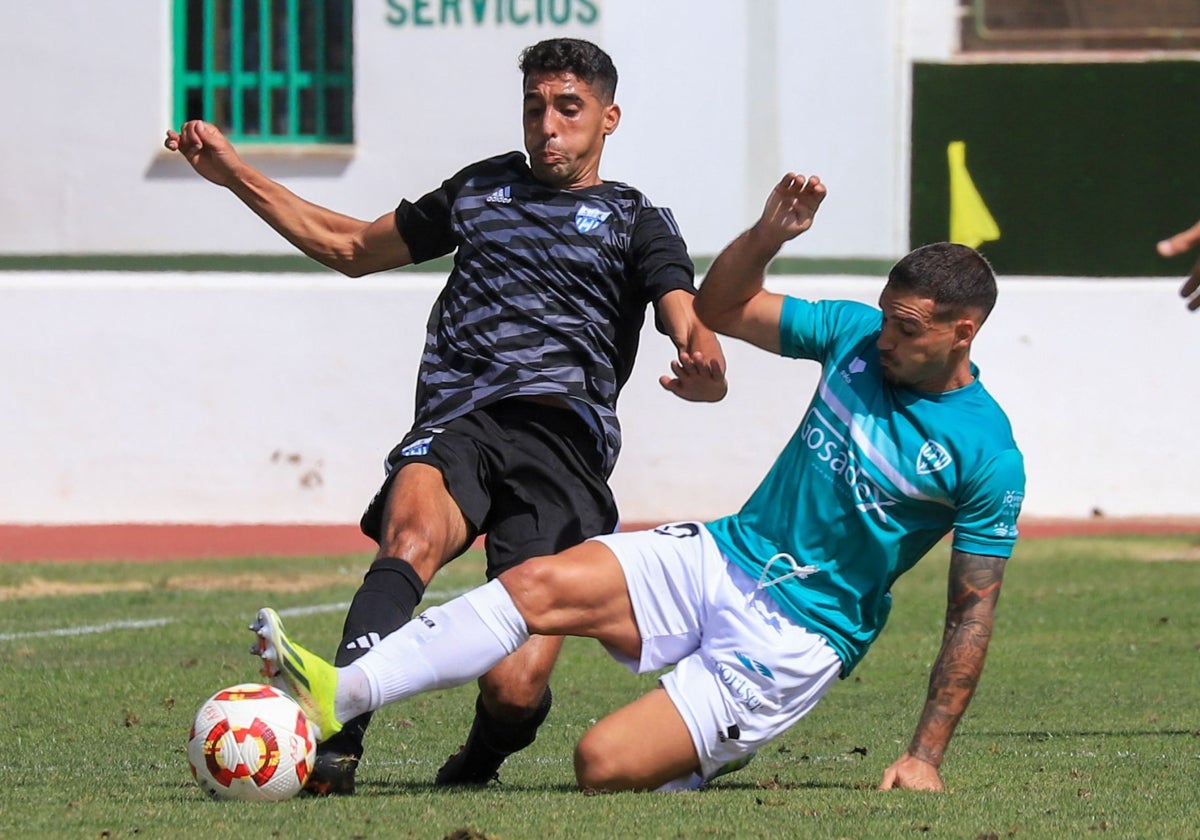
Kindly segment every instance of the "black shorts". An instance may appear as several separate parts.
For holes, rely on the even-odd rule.
[[[603,460],[595,435],[584,419],[571,409],[512,399],[478,409],[433,428],[416,427],[388,454],[388,477],[362,517],[361,528],[366,535],[379,542],[386,497],[396,474],[408,463],[430,464],[442,473],[447,489],[476,535],[485,534],[488,580],[530,557],[556,553],[597,535],[614,532],[618,521],[617,508],[603,470]]]

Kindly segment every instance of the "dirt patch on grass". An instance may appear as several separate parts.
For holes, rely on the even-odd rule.
[[[115,582],[93,582],[59,581],[35,577],[14,585],[0,587],[0,601],[34,598],[108,594],[115,592],[134,592],[154,590],[215,591],[259,591],[269,593],[298,593],[320,590],[335,586],[355,583],[358,579],[358,573],[337,574],[273,575],[247,573],[235,575],[187,575],[170,577],[160,581],[130,580]]]
[[[7,586],[0,586],[0,601],[6,601],[31,598],[106,594],[113,592],[128,592],[149,590],[152,586],[146,581],[128,581],[116,583],[88,583],[61,581],[50,581],[36,576],[19,584]]]
[[[218,577],[195,575],[172,577],[166,581],[164,588],[175,590],[210,591],[223,590],[247,590],[277,593],[297,593],[313,591],[346,584],[357,583],[361,577],[359,571],[345,574],[317,574],[286,576],[258,574],[229,575]]]
[[[1200,562],[1200,546],[1182,546],[1178,547],[1149,549],[1134,552],[1133,556],[1137,559],[1149,562]]]

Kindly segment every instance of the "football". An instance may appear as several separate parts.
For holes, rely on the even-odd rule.
[[[214,799],[250,801],[281,801],[300,793],[313,766],[316,742],[311,725],[299,706],[285,693],[268,685],[247,683],[223,689],[203,703],[197,713],[189,735],[187,750],[191,771],[199,786]]]

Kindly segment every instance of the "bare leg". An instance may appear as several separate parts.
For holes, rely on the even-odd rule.
[[[533,636],[513,654],[502,661],[479,680],[484,705],[489,713],[500,720],[519,720],[528,715],[530,709],[536,708],[546,690],[554,666],[563,643],[563,638],[556,636]]]
[[[652,790],[701,769],[699,759],[685,723],[664,689],[660,687],[601,720],[584,735],[575,751],[575,772],[580,787],[585,790],[615,791],[624,790]]]
[[[347,612],[342,639],[333,662],[342,667],[358,659],[382,638],[406,623],[412,616],[430,580],[441,566],[463,551],[468,546],[472,531],[445,485],[441,471],[428,465],[416,463],[399,468],[386,497],[377,554]],[[363,752],[363,739],[372,715],[367,713],[347,722],[341,733],[321,745],[307,788],[312,793],[322,794],[354,792],[356,767]]]
[[[638,657],[640,642],[620,565],[603,544],[591,542],[554,556],[533,559],[502,574],[499,579],[424,612],[420,618],[383,639],[351,667],[363,671],[371,685],[367,695],[340,698],[348,715],[401,700],[427,691],[459,685],[482,676],[516,652],[534,633],[552,636],[575,635],[597,638],[628,656]],[[590,556],[585,572],[581,573],[580,553]]]
[[[480,785],[496,779],[498,769],[508,756],[528,746],[535,740],[537,731],[549,714],[552,697],[549,686],[549,679],[563,642],[559,636],[532,636],[515,652],[500,662],[478,680],[480,692],[476,702],[476,714],[466,740],[438,771],[434,783],[441,785]]]
[[[632,658],[640,656],[641,642],[623,570],[612,551],[600,541],[588,541],[553,556],[531,560],[502,574],[499,578],[527,623],[530,633],[563,636],[568,635],[594,638]]]
[[[531,744],[550,710],[551,697],[548,682],[563,641],[560,635],[533,635],[513,654],[500,662],[479,680],[480,689],[475,718],[466,742],[439,770],[435,781],[439,784],[484,784],[494,778],[505,757]],[[520,589],[529,598],[536,592],[554,590],[564,605],[583,594],[608,593],[601,601],[574,603],[574,609],[595,617],[598,605],[609,606],[626,601],[624,576],[610,551],[597,543],[585,543],[553,557],[530,560],[500,576],[507,590]],[[545,607],[530,603],[526,605],[527,615]],[[632,605],[620,614],[632,623]],[[592,629],[580,625],[570,627],[567,632]],[[550,620],[564,620],[565,615]]]

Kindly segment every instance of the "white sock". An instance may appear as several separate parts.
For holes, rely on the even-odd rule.
[[[422,692],[460,685],[477,678],[519,647],[530,636],[525,622],[501,582],[495,580],[443,605],[428,609],[382,640],[352,664],[338,670],[337,717],[343,720]]]
[[[355,663],[351,663],[339,669],[335,699],[335,715],[339,722],[346,722],[372,709],[371,702],[371,684],[366,672]]]
[[[704,778],[698,773],[692,773],[688,775],[668,782],[655,789],[657,792],[669,792],[690,791],[699,789],[704,783]]]

